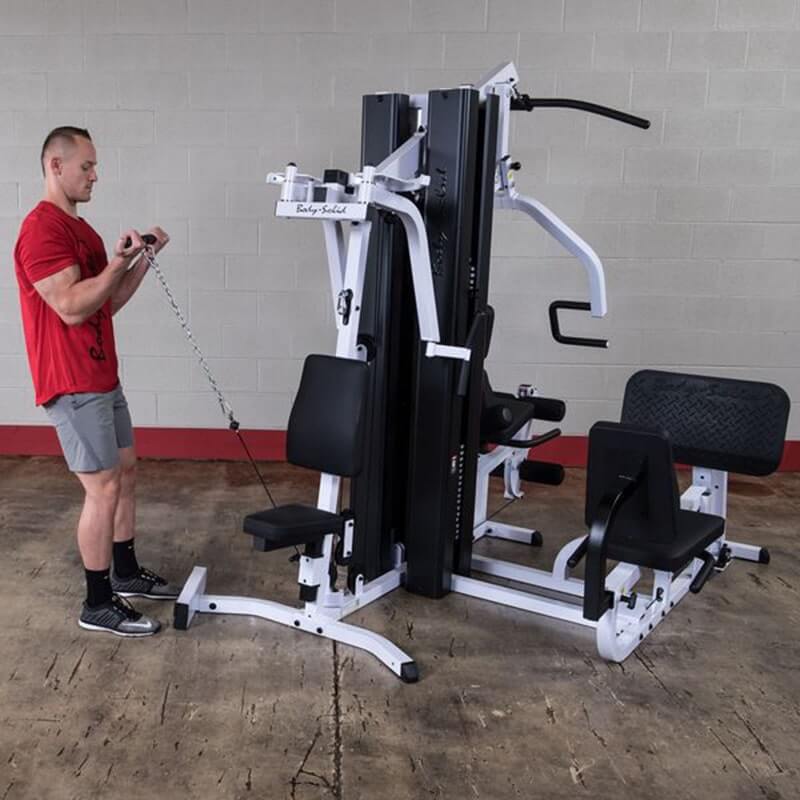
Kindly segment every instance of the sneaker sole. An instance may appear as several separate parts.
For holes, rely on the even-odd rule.
[[[158,595],[146,593],[132,592],[114,591],[114,594],[125,598],[136,597],[159,600],[177,600],[180,594],[170,595]]]
[[[135,633],[125,632],[102,626],[99,626],[79,620],[78,623],[81,628],[92,631],[109,633],[126,638],[142,638],[154,635],[160,631],[160,627],[152,631],[147,632]]]

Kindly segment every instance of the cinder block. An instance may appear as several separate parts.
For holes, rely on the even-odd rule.
[[[631,223],[621,223],[619,254],[624,257],[686,258],[691,254],[692,232],[692,226],[687,224],[671,223]]]
[[[444,33],[427,33],[419,32],[414,34],[378,33],[370,36],[369,65],[374,66],[387,66],[391,65],[421,68],[440,68],[444,66]]]
[[[94,35],[86,38],[85,53],[87,74],[109,73],[126,71],[153,70],[158,69],[158,53],[154,36],[138,35]]]
[[[229,358],[220,359],[207,359],[208,366],[216,382],[223,392],[259,392],[259,381],[258,360],[248,358]],[[192,366],[190,384],[187,388],[194,391],[211,390],[206,373],[196,360]]]
[[[601,148],[582,151],[572,149],[551,147],[549,178],[553,184],[566,183],[586,184],[597,183],[611,183],[620,181],[622,173],[622,150],[610,148]]]
[[[729,218],[730,200],[730,190],[726,187],[675,186],[677,187],[659,187],[656,215],[658,219],[670,221],[721,221]]]
[[[0,173],[5,181],[21,182],[26,181],[41,181],[42,177],[40,161],[40,153],[41,143],[34,147],[0,147]]]
[[[788,30],[780,30],[778,31],[754,31],[749,34],[750,39],[747,57],[747,66],[753,69],[795,69],[800,67],[800,32]]]
[[[786,83],[783,103],[787,108],[800,109],[800,76],[795,72],[786,72]]]
[[[119,28],[118,15],[118,4],[102,0],[85,0],[76,4],[82,7],[83,31],[88,34],[111,34],[117,32]],[[81,13],[80,7],[76,12]]]
[[[227,119],[225,111],[160,110],[155,115],[155,137],[158,145],[222,145],[226,142]]]
[[[82,35],[84,31],[84,23],[83,4],[82,0],[49,0],[47,4],[46,23],[48,33],[53,34],[69,35],[73,34]],[[112,8],[111,11],[116,12],[116,8]]]
[[[192,147],[189,152],[189,171],[191,182],[262,182],[265,176],[257,173],[256,168],[258,164],[258,151],[253,148],[214,148]]]
[[[0,388],[0,406],[3,410],[2,414],[3,422],[7,424],[29,424],[44,425],[49,424],[44,412],[41,408],[35,406],[32,384],[23,388]]]
[[[707,30],[700,31],[681,31],[673,34],[670,58],[670,68],[675,70],[730,69],[744,66],[747,47],[747,33]]]
[[[30,384],[31,380],[27,358],[23,355],[0,356],[0,388],[21,388]],[[3,310],[3,316],[8,317],[12,314],[19,314],[18,305],[13,309]]]
[[[142,184],[129,182],[123,183],[104,181],[99,181],[94,190],[92,199],[93,208],[102,209],[103,216],[117,216],[132,219],[136,218],[143,219],[153,218],[155,208],[155,188],[150,184]]]
[[[188,22],[187,5],[186,0],[136,0],[136,2],[124,2],[119,4],[118,13],[119,30],[127,34],[146,33],[160,34],[167,33],[182,33],[187,31]]]
[[[800,248],[800,225],[794,224],[767,224],[765,230],[763,256],[768,259],[785,259],[796,258]]]
[[[126,356],[124,360],[123,378],[126,389],[141,391],[180,391],[190,388],[190,378],[192,362],[189,358],[165,357],[148,357]]]
[[[17,72],[30,73],[56,71],[69,72],[83,70],[83,38],[76,36],[0,36],[0,73],[10,73]]]
[[[645,147],[632,147],[625,150],[624,179],[626,183],[676,184],[691,183],[697,181],[699,150],[693,149],[680,149]]]
[[[564,0],[532,0],[522,3],[517,0],[489,0],[488,7],[488,30],[508,32],[545,31],[550,32],[561,31],[563,27]]]
[[[351,120],[353,113],[360,112],[363,95],[388,91],[406,91],[407,85],[407,78],[405,68],[393,66],[382,68],[361,68],[353,69],[347,68],[336,71],[333,76],[334,80],[334,105],[340,109],[351,109]]]
[[[719,291],[719,261],[694,259],[672,259],[654,258],[646,260],[636,259],[610,259],[604,261],[609,289],[609,295],[612,299],[625,294],[638,294],[655,293],[661,295],[717,295]]]
[[[411,0],[411,30],[424,32],[471,31],[481,31],[486,30],[487,22],[487,0]]]
[[[13,35],[47,33],[47,9],[44,0],[4,0],[2,14],[3,33]]]
[[[478,67],[487,70],[491,69],[506,61],[516,61],[518,57],[519,34],[515,33],[445,33],[444,66],[451,69],[472,68]]]
[[[189,102],[188,77],[184,72],[124,72],[119,74],[119,101],[121,106],[127,109],[165,110],[170,112],[187,107]]]
[[[235,109],[251,110],[262,107],[264,102],[263,79],[262,74],[249,71],[223,72],[197,72],[189,73],[189,85],[190,107],[197,109],[218,109],[222,110]]]
[[[262,19],[261,0],[228,0],[223,4],[213,0],[188,0],[188,28],[190,32],[199,33],[234,32],[253,32],[260,30]]]
[[[685,110],[666,111],[665,127],[663,141],[666,146],[723,147],[736,145],[739,125],[739,110],[711,110],[693,111]]]
[[[193,70],[206,70],[210,71],[225,70],[227,66],[226,36],[220,33],[180,35],[176,34],[155,36],[155,48],[159,70],[175,72]]]
[[[711,72],[710,77],[708,102],[711,107],[718,106],[745,107],[749,109],[777,107],[782,105],[784,77],[783,72],[773,71],[756,72],[740,70],[738,71],[719,71]]]
[[[750,307],[754,306],[757,316],[755,329],[764,332],[800,332],[800,316],[797,312],[797,297],[791,297],[781,296],[779,297],[759,298],[755,304],[750,301],[746,301]]]
[[[98,147],[136,146],[151,145],[154,140],[154,115],[152,111],[118,111],[91,111],[86,114],[87,126],[91,133],[93,140]]]
[[[661,142],[664,125],[664,111],[645,110],[634,107],[629,112],[646,119],[650,122],[650,127],[645,130],[602,117],[591,115],[588,120],[589,131],[588,138],[588,147],[594,147],[611,146],[622,147],[630,145],[635,146],[653,146]]]
[[[684,316],[681,320],[682,326],[685,330],[726,332],[749,332],[755,334],[760,331],[757,305],[748,299],[724,297],[687,297]]]
[[[222,325],[222,353],[223,357],[273,358],[283,358],[292,357],[291,348],[293,332],[282,326],[258,326],[249,323],[236,325],[230,324]],[[302,352],[300,357],[304,357],[311,349]]]
[[[791,27],[795,8],[794,0],[760,0],[755,3],[750,0],[719,0],[719,4],[717,24],[721,29],[786,28]]]
[[[669,33],[632,32],[630,33],[598,33],[595,38],[594,61],[594,69],[621,71],[627,73],[640,70],[662,70],[666,68],[669,50]]]
[[[655,218],[656,198],[656,189],[649,187],[611,186],[593,186],[587,190],[586,195],[584,215],[586,219],[595,220],[616,220],[629,221],[636,220],[640,221],[649,220]]]
[[[11,73],[2,75],[0,82],[0,106],[5,110],[37,110],[45,107],[47,94],[47,84],[45,74],[27,73]],[[72,73],[65,73],[65,78]]]
[[[703,258],[738,258],[757,259],[763,257],[765,250],[766,226],[757,224],[725,223],[718,224],[699,224],[695,226],[693,250],[693,255]]]
[[[759,355],[746,362],[736,362],[739,363],[753,363],[766,366],[797,368],[797,354],[800,349],[800,334],[792,332],[784,332],[780,333],[764,333],[755,338],[760,345]],[[800,409],[800,404],[794,403],[791,410],[795,412]]]
[[[774,152],[774,170],[772,179],[772,183],[777,184],[800,184],[800,151],[796,148],[788,149],[776,149]]]
[[[636,30],[638,25],[640,0],[566,0],[565,17],[565,29],[587,31]]]
[[[297,68],[298,58],[298,46],[296,37],[283,35],[274,35],[246,33],[236,33],[227,35],[227,70],[246,71],[254,70],[266,73],[266,83],[271,84],[284,79],[292,83],[290,75]]]
[[[697,30],[712,29],[715,23],[717,0],[643,0],[641,24],[641,30]]]
[[[226,216],[226,191],[224,183],[160,183],[154,184],[157,216],[183,216],[191,218],[218,218]]]
[[[293,152],[295,148],[297,123],[295,112],[287,113],[283,111],[229,111],[227,115],[227,144],[239,147],[262,147],[266,148],[281,147]]]
[[[366,32],[375,31],[398,32],[410,30],[410,5],[406,3],[399,3],[394,0],[336,0],[336,30],[341,31],[351,31]]]
[[[293,291],[296,287],[296,270],[292,259],[284,256],[276,256],[260,255],[258,256],[226,256],[225,261],[225,286],[230,289],[239,290],[262,291],[266,290],[277,291]]]
[[[120,175],[122,181],[162,182],[186,182],[189,178],[189,153],[188,148],[159,145],[152,145],[147,147],[124,147],[120,149]]]
[[[265,327],[280,325],[290,328],[297,327],[296,321],[302,319],[302,325],[321,326],[329,324],[334,331],[335,326],[332,316],[333,311],[330,291],[292,292],[267,291],[258,294],[258,324]]]
[[[800,220],[800,187],[735,187],[733,197],[733,205],[731,219],[739,221],[784,222],[795,222]]]
[[[800,111],[788,110],[753,109],[745,108],[742,113],[740,144],[745,147],[794,147],[800,139]]]
[[[721,272],[720,293],[730,297],[740,296],[745,297],[782,297],[797,294],[800,289],[800,278],[795,261],[765,260],[742,260],[735,258],[721,262]]]
[[[707,76],[704,72],[638,72],[633,75],[632,103],[635,107],[655,109],[689,108],[694,109],[702,108],[705,103]]]
[[[287,3],[283,0],[263,0],[263,10],[262,29],[267,32],[276,33],[299,33],[333,31],[335,23],[335,4],[333,0],[295,0],[291,3]]]
[[[727,185],[746,184],[767,184],[771,181],[773,156],[772,151],[764,149],[721,148],[719,149],[704,149],[701,154],[700,163],[699,182],[705,184]]]
[[[278,194],[274,188],[261,184],[232,184],[227,187],[227,216],[240,219],[255,219],[272,217],[275,210],[275,204]]]
[[[135,390],[129,391],[124,387],[125,391],[125,395],[128,402],[131,416],[135,427],[157,426],[156,400],[157,396],[156,392],[137,391]]]
[[[47,107],[52,110],[80,111],[88,109],[114,109],[117,105],[117,87],[115,74],[107,71],[71,73],[62,74],[53,72],[47,74]],[[32,107],[39,108],[44,107],[44,102],[38,102]],[[43,75],[37,77],[44,79]]]
[[[587,70],[591,69],[593,40],[592,33],[524,33],[520,35],[519,58],[519,67],[550,70],[561,68],[576,70]]]
[[[0,183],[0,217],[17,217],[21,210],[19,206],[19,187],[18,183]]]
[[[258,226],[254,221],[235,219],[219,219],[215,220],[190,221],[190,249],[193,254],[256,254],[258,250]]]
[[[258,360],[258,388],[260,392],[295,393],[299,385],[304,360],[283,358]]]
[[[591,98],[593,102],[623,109],[627,108],[630,104],[630,84],[629,75],[618,72],[558,72],[557,77],[557,94],[561,96],[584,98]]]

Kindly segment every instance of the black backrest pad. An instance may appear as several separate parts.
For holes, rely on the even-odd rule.
[[[287,458],[290,463],[337,475],[351,477],[360,473],[362,462],[367,378],[369,367],[367,363],[355,360],[323,355],[309,355],[305,362],[300,384],[290,417],[287,434]]]
[[[586,522],[589,526],[596,515],[597,508],[604,495],[618,485],[620,475],[635,477],[641,473],[641,478],[632,495],[621,508],[614,524],[614,538],[623,537],[647,538],[654,541],[665,542],[674,538],[677,530],[677,518],[680,501],[669,438],[665,431],[623,423],[597,422],[590,430],[587,476]]]
[[[750,381],[648,370],[634,373],[627,383],[622,412],[622,421],[648,426],[656,426],[668,430],[676,460],[687,464],[753,475],[768,475],[776,469],[781,459],[790,405],[789,398],[783,389],[773,384]]]

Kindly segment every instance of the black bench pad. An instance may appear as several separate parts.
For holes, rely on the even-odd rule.
[[[309,506],[294,504],[290,504],[254,513],[245,517],[243,524],[244,532],[264,541],[263,551],[269,551],[292,546],[303,545],[321,541],[324,536],[331,533],[338,534],[343,533],[345,519],[340,515]]]

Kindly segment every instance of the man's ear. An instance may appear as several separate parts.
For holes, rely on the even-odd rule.
[[[52,172],[56,175],[60,175],[62,166],[62,161],[61,157],[57,156],[52,156],[50,159],[50,167]]]

